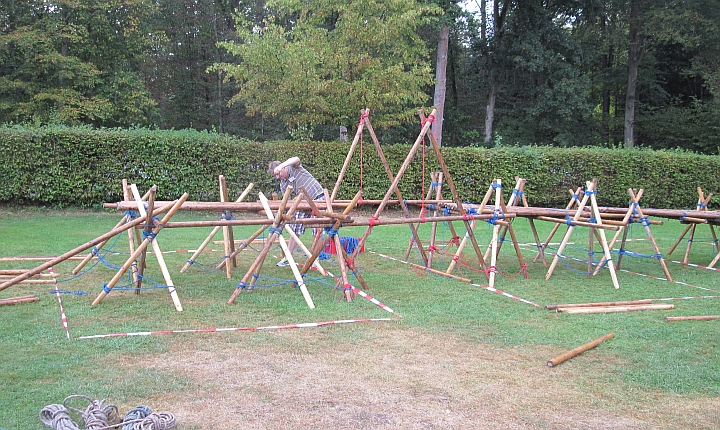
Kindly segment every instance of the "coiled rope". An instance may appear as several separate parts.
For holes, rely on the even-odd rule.
[[[117,406],[110,404],[105,404],[106,400],[97,401],[83,395],[73,395],[66,397],[62,404],[52,404],[45,407],[40,411],[40,419],[42,423],[54,430],[80,430],[80,428],[70,415],[70,411],[80,414],[85,424],[85,430],[106,430],[122,426],[122,430],[170,430],[176,428],[176,420],[173,414],[169,412],[153,413],[148,406],[137,406],[125,415],[124,419],[120,421]],[[77,398],[86,399],[90,403],[84,411],[67,406],[68,401]]]

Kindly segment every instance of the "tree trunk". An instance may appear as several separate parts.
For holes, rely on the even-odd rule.
[[[449,34],[449,27],[445,26],[440,31],[437,50],[436,71],[436,81],[434,97],[434,105],[437,111],[435,121],[432,126],[433,134],[438,145],[441,146],[442,142],[442,131],[444,115],[444,107],[446,92],[446,71],[448,56]]]
[[[488,102],[486,107],[485,130],[485,142],[487,143],[491,141],[492,137],[494,114],[494,110],[497,94],[497,90],[498,86],[496,82],[493,82],[490,87],[490,90],[488,98]]]
[[[637,99],[637,94],[638,70],[642,55],[642,37],[640,29],[640,23],[639,0],[632,0],[630,4],[629,42],[628,51],[628,83],[626,92],[625,115],[624,138],[624,146],[632,149],[635,145],[634,135],[635,115],[635,106]]]

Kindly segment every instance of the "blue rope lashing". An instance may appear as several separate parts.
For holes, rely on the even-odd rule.
[[[706,204],[702,202],[699,202],[697,206],[699,210],[705,209],[706,208]]]
[[[442,186],[442,182],[432,182],[431,180],[431,185],[434,189],[436,187],[440,187]]]
[[[493,189],[502,189],[502,184],[495,183],[491,184],[491,186]]]
[[[338,230],[334,229],[331,228],[331,227],[327,227],[323,229],[325,233],[332,237],[338,234]]]
[[[573,197],[574,200],[579,200],[579,195],[577,193],[573,193],[572,197]]]
[[[110,293],[112,289],[107,286],[109,285],[105,284],[103,286],[103,291],[107,294],[109,294]]]
[[[596,190],[592,191],[586,190],[584,194],[588,196],[597,195],[598,191]]]
[[[434,204],[429,204],[428,207],[429,210],[434,211],[436,208]]]
[[[226,210],[221,213],[221,220],[234,220],[235,218],[234,213]]]
[[[643,225],[644,226],[646,227],[650,225],[650,221],[648,217],[642,217],[640,219]]]
[[[143,231],[143,239],[147,239],[150,241],[154,240],[157,235],[158,234],[152,231],[146,232],[148,231]]]
[[[247,284],[246,283],[241,281],[241,282],[237,284],[236,289],[240,289],[241,290],[246,288],[247,286]]]
[[[516,188],[514,189],[513,190],[513,194],[517,196],[518,198],[522,198],[523,194],[524,196],[524,191],[520,191]]]
[[[446,206],[443,210],[443,214],[446,215],[446,216],[450,214],[450,209],[447,207]]]
[[[571,226],[573,221],[573,219],[568,215],[570,214],[565,214],[565,221],[566,225]]]
[[[271,233],[269,234],[273,234],[282,235],[283,230],[280,228],[275,227],[271,227],[267,230]]]
[[[592,217],[588,219],[588,222],[591,223],[597,223],[597,219],[594,217]]]
[[[477,209],[473,207],[469,207],[471,208],[468,208],[466,213],[470,215],[478,215]]]
[[[130,210],[126,210],[125,213],[128,216],[132,219],[137,218],[138,214],[136,211]]]

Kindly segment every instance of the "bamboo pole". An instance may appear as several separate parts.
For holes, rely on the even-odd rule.
[[[548,367],[553,367],[566,361],[586,351],[594,348],[601,343],[614,337],[614,333],[609,333],[593,341],[580,346],[558,356],[553,358],[547,362]]]
[[[278,235],[280,245],[292,271],[301,292],[309,308],[314,310],[315,306],[302,277],[295,262],[292,252],[288,247],[283,235]],[[273,218],[273,213],[268,204],[267,206],[268,201],[264,194],[262,192],[258,193],[259,198],[265,209],[268,218]]]
[[[98,295],[92,304],[94,306],[98,304],[111,290],[123,274],[137,258],[141,252],[145,250],[150,243],[150,238],[146,237],[140,244],[135,251],[113,278]],[[188,193],[184,193],[168,211],[160,222],[152,231],[156,236],[163,226],[179,209],[182,204],[189,197]],[[144,218],[138,218],[136,225],[144,221]],[[134,222],[125,225],[126,228],[132,228]],[[50,264],[46,266],[43,270],[54,265],[56,263]],[[173,286],[171,294],[175,291]],[[127,227],[129,225],[132,227]]]
[[[119,227],[69,251],[57,257],[42,257],[46,262],[37,267],[26,272],[6,282],[0,284],[0,291],[1,291],[17,283],[60,263],[73,257],[79,253],[84,251],[100,243],[105,240],[136,226],[145,221],[142,219],[136,219]],[[171,204],[162,207],[155,211],[155,215],[161,213],[170,209],[175,205]]]
[[[180,271],[181,273],[185,273],[189,268],[192,263],[206,247],[217,233],[220,230],[221,226],[215,226],[211,232],[201,244]],[[236,202],[241,202],[249,193],[254,186],[254,184],[250,183],[237,199]],[[233,250],[233,254],[235,255],[238,253]],[[250,242],[255,238],[251,238],[248,242]],[[225,261],[224,258],[222,265]],[[264,231],[264,227],[262,230]]]
[[[666,321],[670,322],[677,321],[685,321],[692,320],[690,321],[711,320],[720,319],[720,315],[710,315],[706,316],[684,316],[666,317]]]

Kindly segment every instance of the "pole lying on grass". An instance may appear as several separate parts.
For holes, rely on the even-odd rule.
[[[694,321],[703,320],[711,320],[720,319],[720,315],[710,315],[706,316],[682,316],[670,317],[666,317],[666,321],[670,322],[675,321],[685,321],[690,320]]]
[[[609,333],[593,341],[573,349],[550,360],[546,363],[549,367],[553,367],[558,365],[584,352],[595,347],[599,344],[614,337],[614,333]]]

